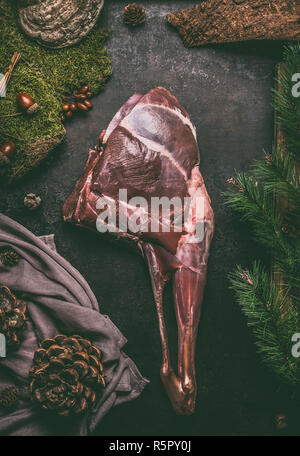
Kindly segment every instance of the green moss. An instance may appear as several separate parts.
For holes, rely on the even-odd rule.
[[[37,113],[31,116],[24,114],[14,117],[0,118],[0,144],[10,139],[16,142],[16,151],[12,160],[9,178],[14,179],[22,177],[39,164],[53,147],[62,141],[65,134],[65,129],[60,119],[61,107],[65,95],[69,94],[84,84],[89,85],[90,90],[96,94],[102,89],[111,72],[111,61],[106,52],[105,42],[109,36],[109,31],[97,27],[79,44],[69,48],[58,50],[47,49],[40,46],[25,36],[19,27],[15,3],[10,0],[2,0],[3,6],[0,16],[0,72],[5,73],[10,63],[13,53],[17,51],[23,55],[14,70],[12,78],[9,84],[6,98],[0,98],[0,116],[18,112],[16,97],[17,93],[22,91],[30,94],[39,105],[39,109]]]

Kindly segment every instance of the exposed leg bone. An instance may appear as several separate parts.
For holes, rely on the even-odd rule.
[[[175,272],[173,283],[173,289],[178,329],[178,375],[183,390],[186,396],[186,402],[185,409],[186,413],[192,413],[195,407],[196,389],[197,391],[195,372],[195,348],[202,304],[203,295],[206,277],[206,269],[201,273],[194,272],[187,268],[182,268]]]
[[[200,315],[203,294],[206,276],[206,267],[201,275],[179,265],[174,256],[170,255],[161,248],[150,244],[144,244],[144,252],[149,268],[157,311],[162,348],[162,357],[161,378],[174,409],[179,414],[189,414],[193,413],[195,406],[196,389],[195,368],[194,362],[196,338]],[[169,279],[172,272],[174,273],[174,283],[173,288],[178,326],[178,375],[175,374],[171,365],[167,331],[164,318],[163,303],[163,292],[166,281]]]

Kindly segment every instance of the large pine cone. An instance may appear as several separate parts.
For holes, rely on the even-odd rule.
[[[6,341],[6,345],[8,349],[13,349],[17,348],[20,344],[20,336],[26,325],[26,312],[27,306],[25,302],[19,299],[13,294],[9,288],[5,286],[0,286],[0,333],[4,334]]]
[[[71,414],[78,414],[85,411],[95,403],[105,385],[103,366],[100,361],[101,357],[101,351],[88,340],[78,335],[69,336],[63,335],[58,335],[51,339],[45,339],[34,354],[33,365],[30,371],[30,387],[32,400],[36,400],[43,409],[50,410],[64,416],[68,416]]]
[[[136,26],[145,22],[146,14],[145,8],[142,6],[138,5],[135,3],[131,3],[126,6],[124,10],[123,17],[124,15],[124,20],[127,25]]]

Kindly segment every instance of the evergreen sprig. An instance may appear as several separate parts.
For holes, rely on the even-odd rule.
[[[252,330],[258,353],[263,357],[265,363],[289,383],[295,383],[299,381],[298,374],[299,367],[298,358],[294,358],[291,354],[291,339],[288,335],[297,332],[298,326],[298,318],[297,311],[286,296],[278,295],[274,284],[270,282],[270,276],[259,262],[255,262],[251,271],[245,271],[238,265],[236,271],[230,274],[231,285],[235,292],[243,313],[247,318],[247,324]]]
[[[264,161],[257,161],[254,168],[255,176],[263,182],[265,192],[274,195],[274,192],[296,205],[298,211],[300,204],[300,183],[299,176],[295,168],[295,164],[294,157],[287,150],[283,151],[281,149],[277,151],[274,148],[272,155]]]
[[[293,85],[296,83],[292,81],[292,76],[300,72],[300,42],[299,44],[287,46],[284,53],[285,67],[281,73],[280,78],[280,89],[274,89],[274,104],[282,130],[284,135],[287,148],[295,157],[298,160],[300,160],[300,129],[299,125],[300,113],[300,98],[294,97],[292,91]]]
[[[266,155],[265,160],[255,162],[251,174],[237,173],[235,177],[228,180],[232,187],[225,195],[227,204],[245,220],[252,224],[254,237],[269,253],[272,258],[272,274],[268,273],[260,263],[255,262],[251,271],[245,271],[239,266],[230,276],[231,285],[235,292],[243,313],[247,318],[248,325],[252,330],[257,350],[266,364],[285,381],[294,384],[300,382],[300,358],[294,358],[291,353],[292,335],[300,332],[300,208],[300,97],[293,97],[292,88],[295,83],[291,77],[296,73],[300,73],[300,44],[284,48],[285,64],[280,71],[278,88],[274,92],[274,105],[284,138],[284,149],[274,147],[273,153]],[[277,211],[279,202],[285,202],[286,209],[282,213]],[[276,275],[280,278],[280,286],[273,280]]]

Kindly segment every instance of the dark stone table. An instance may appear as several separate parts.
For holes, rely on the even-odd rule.
[[[39,170],[16,187],[1,191],[0,210],[24,225],[38,235],[55,232],[58,250],[85,276],[99,300],[101,311],[108,314],[129,340],[125,350],[136,362],[141,372],[152,381],[139,399],[115,409],[103,422],[97,433],[101,435],[257,435],[274,433],[273,420],[274,414],[285,410],[287,392],[260,363],[244,318],[229,286],[228,274],[236,264],[250,265],[255,258],[261,257],[260,249],[252,242],[250,227],[241,224],[225,206],[222,192],[226,190],[225,180],[232,176],[235,170],[248,170],[255,159],[263,157],[263,150],[271,151],[273,132],[273,117],[271,93],[276,63],[281,59],[282,45],[278,43],[244,43],[185,49],[177,32],[168,26],[165,19],[167,13],[191,5],[193,1],[141,1],[147,8],[147,25],[131,31],[122,23],[123,0],[107,1],[101,19],[103,25],[113,26],[113,35],[108,45],[114,72],[103,93],[94,99],[94,109],[83,119],[75,118],[67,127],[67,140],[48,163],[43,164]],[[75,227],[63,223],[61,215],[62,204],[73,188],[86,160],[88,148],[95,145],[99,132],[107,126],[112,117],[124,101],[135,92],[145,92],[158,85],[165,86],[173,92],[190,114],[197,128],[201,157],[201,168],[212,202],[216,217],[216,231],[212,247],[207,285],[197,346],[196,361],[198,377],[198,396],[196,413],[189,417],[179,417],[174,414],[159,378],[161,352],[156,313],[149,276],[144,261],[132,252]],[[165,295],[166,317],[175,359],[176,355],[176,325],[170,286]],[[23,197],[26,192],[35,192],[43,198],[42,207],[35,213],[27,213],[23,206]]]

